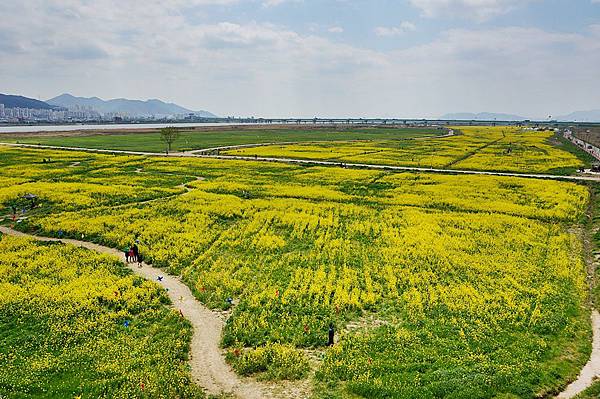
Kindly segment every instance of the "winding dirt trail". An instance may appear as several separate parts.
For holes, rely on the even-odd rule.
[[[284,397],[291,397],[284,392],[276,396],[272,388],[246,378],[242,379],[236,375],[226,363],[220,348],[221,333],[225,323],[217,315],[197,301],[188,287],[176,277],[167,275],[160,270],[144,263],[139,267],[135,264],[125,264],[136,274],[146,279],[158,282],[166,289],[175,309],[179,310],[184,317],[189,320],[193,327],[193,335],[191,344],[190,359],[192,379],[210,395],[229,394],[242,399],[259,399],[279,396]],[[122,251],[88,242],[70,239],[60,239],[30,235],[6,227],[0,226],[0,233],[15,236],[27,237],[42,241],[50,241],[59,242],[89,249],[97,252],[116,256],[124,262],[125,258]]]

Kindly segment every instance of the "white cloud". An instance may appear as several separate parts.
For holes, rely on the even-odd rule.
[[[508,27],[489,29],[456,29],[447,31],[431,43],[391,53],[389,63],[395,67],[396,71],[389,71],[387,76],[402,76],[395,90],[411,93],[418,109],[446,109],[451,103],[464,110],[505,110],[512,113],[524,113],[530,115],[559,114],[566,109],[584,109],[592,104],[600,102],[600,96],[597,92],[600,88],[596,65],[600,65],[600,33],[590,30],[590,34],[554,33],[535,28]]]
[[[235,23],[226,21],[199,25],[189,20],[173,2],[149,1],[138,10],[132,2],[118,2],[114,0],[97,0],[83,3],[75,0],[19,2],[15,1],[0,1],[0,15],[26,15],[29,22],[26,26],[15,19],[6,20],[0,27],[0,76],[11,78],[3,79],[4,90],[25,94],[32,92],[48,98],[66,90],[82,95],[109,97],[160,97],[166,100],[181,102],[191,108],[207,108],[222,114],[299,114],[308,103],[298,93],[308,87],[322,88],[329,82],[347,79],[359,70],[386,64],[385,56],[373,51],[330,41],[315,35],[301,35],[284,27],[257,22]],[[268,95],[274,87],[279,87],[280,95]]]
[[[315,33],[301,34],[283,26],[250,21],[244,23],[221,20],[202,23],[190,18],[186,7],[192,2],[181,0],[170,1],[148,0],[139,8],[133,1],[99,0],[84,2],[73,0],[1,0],[0,15],[18,15],[22,18],[5,18],[0,26],[0,74],[4,91],[46,98],[68,91],[78,95],[105,97],[159,98],[180,103],[189,108],[205,108],[222,115],[291,116],[437,116],[451,110],[499,110],[519,114],[561,114],[566,103],[569,109],[587,108],[600,102],[600,81],[597,68],[600,63],[600,27],[596,25],[579,34],[549,32],[535,28],[454,29],[443,32],[430,43],[394,51],[379,51],[330,40]],[[206,5],[229,6],[233,1],[197,0],[193,3],[202,8]],[[410,30],[410,25],[398,24],[397,31]],[[394,27],[386,27],[393,36]]]
[[[412,23],[407,21],[403,21],[399,26],[393,27],[376,27],[374,31],[377,36],[386,37],[397,36],[402,35],[408,32],[416,30],[416,26]]]
[[[342,27],[338,26],[329,27],[327,31],[331,33],[343,33],[344,31],[344,29]]]
[[[412,5],[422,10],[425,16],[432,17],[442,17],[446,16],[471,18],[482,21],[497,15],[505,14],[520,6],[536,0],[409,0]],[[595,2],[600,0],[591,0]]]
[[[262,3],[263,7],[275,7],[280,5],[284,3],[291,3],[289,2],[298,3],[304,1],[302,0],[263,0]]]

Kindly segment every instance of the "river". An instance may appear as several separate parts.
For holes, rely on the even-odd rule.
[[[225,126],[256,125],[256,123],[170,123],[150,123],[146,124],[142,123],[134,123],[130,124],[80,124],[58,125],[32,125],[10,126],[0,126],[0,133],[19,133],[42,132],[74,131],[85,130],[111,130],[134,129],[156,129],[169,126],[178,127],[202,127]]]

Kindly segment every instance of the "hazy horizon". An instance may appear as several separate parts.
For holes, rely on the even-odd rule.
[[[0,28],[0,75],[3,79],[1,91],[46,100],[63,93],[85,97],[145,99],[156,98],[194,110],[204,109],[219,115],[325,117],[396,117],[435,118],[447,113],[478,112],[504,113],[538,118],[600,108],[600,0],[547,1],[541,0],[428,0],[384,1],[328,0],[206,0],[146,1],[143,7],[132,1],[99,0],[92,2],[64,0],[22,2],[7,0],[0,3],[0,12],[5,17]]]

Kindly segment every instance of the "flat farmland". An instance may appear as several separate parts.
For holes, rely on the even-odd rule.
[[[211,159],[126,156],[0,147],[0,201],[5,209],[4,224],[41,235],[82,239],[115,248],[124,248],[137,239],[143,259],[168,273],[180,276],[199,301],[228,318],[220,339],[232,367],[242,374],[266,380],[300,380],[312,387],[310,397],[478,398],[513,397],[532,398],[557,394],[576,376],[590,354],[589,290],[582,238],[582,220],[591,198],[587,186],[565,182],[509,177],[403,173]],[[534,171],[544,163],[530,147],[533,139],[528,137],[519,170]],[[463,131],[464,148],[495,151],[487,137]],[[488,153],[468,152],[439,162],[485,164]],[[0,381],[25,379],[18,367],[0,371]],[[34,193],[38,205],[30,210],[22,196]],[[328,327],[334,327],[336,345],[327,347]],[[559,158],[575,164],[578,160],[561,151]],[[165,359],[165,366],[176,370],[177,359]],[[18,208],[18,223],[11,220],[11,206]],[[506,142],[499,131],[494,144]],[[26,248],[36,245],[25,241],[18,244]],[[27,362],[29,353],[16,353]]]
[[[264,127],[211,128],[191,130],[182,130],[179,139],[174,143],[173,151],[185,151],[225,146],[280,142],[342,141],[357,140],[401,140],[418,137],[441,135],[446,133],[444,129],[430,128],[377,127],[353,127],[349,126],[327,127],[298,126],[294,127],[278,126],[266,126]],[[0,141],[33,144],[87,148],[151,152],[164,152],[165,146],[158,131],[151,132],[145,131],[138,132],[132,131],[112,132],[108,131],[55,133],[17,135],[8,133],[0,135]]]
[[[264,146],[252,148],[233,149],[225,152],[226,155],[283,158],[313,159],[345,162],[433,168],[484,170],[524,173],[546,173],[569,174],[584,164],[577,156],[558,148],[550,142],[555,136],[554,132],[526,130],[516,127],[453,127],[456,136],[422,140],[398,141],[381,140],[353,143],[348,142],[314,143]]]

